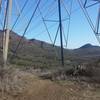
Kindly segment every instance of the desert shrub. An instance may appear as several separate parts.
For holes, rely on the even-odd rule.
[[[68,70],[66,70],[66,75],[80,76],[84,76],[91,77],[93,76],[93,69],[94,68],[81,65],[77,65],[79,66],[74,66],[74,67]]]

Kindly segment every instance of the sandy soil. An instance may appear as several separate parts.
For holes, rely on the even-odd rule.
[[[69,81],[53,82],[49,80],[43,80],[37,77],[30,73],[20,71],[16,71],[13,75],[14,76],[11,76],[15,78],[12,78],[12,83],[10,79],[10,81],[12,84],[14,80],[15,81],[12,88],[8,84],[9,89],[5,89],[3,93],[0,90],[0,100],[100,100],[100,90],[99,85],[98,85],[94,87],[94,85],[90,85],[86,83],[82,83],[82,84],[75,82]]]

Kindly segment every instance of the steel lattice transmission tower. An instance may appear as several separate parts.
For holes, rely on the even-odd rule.
[[[78,2],[84,13],[85,17],[86,17],[88,22],[96,37],[99,43],[100,43],[100,0],[78,0]],[[96,21],[93,22],[91,18],[91,13],[90,15],[88,9],[90,9],[96,6],[98,10],[97,14],[95,11],[96,18],[93,19]],[[93,12],[93,14],[94,14],[94,13]]]

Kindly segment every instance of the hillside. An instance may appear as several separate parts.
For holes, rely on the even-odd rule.
[[[14,52],[18,44],[21,37],[17,33],[13,32],[11,32],[10,35],[10,41],[9,54],[8,58],[9,62],[7,63],[14,65],[15,65],[20,68],[24,70],[40,69],[44,71],[45,70],[49,69],[50,70],[57,70],[62,68],[64,67],[61,67],[60,51],[60,47],[57,46],[53,47],[54,46],[50,44],[45,42],[34,39],[27,39],[24,37],[21,43],[21,44],[17,50],[16,54],[16,56]],[[71,50],[72,49],[64,49],[64,53],[65,63],[64,70],[67,69],[71,69],[80,65],[89,64],[93,63],[92,64],[93,67],[95,63],[95,65],[97,66],[98,63],[99,63],[100,55],[100,47],[98,46],[94,46],[90,44],[87,44],[79,48]],[[3,33],[4,32],[0,31],[0,43],[1,47],[0,52],[1,58],[2,56],[2,37]],[[1,61],[2,63],[2,58]]]
[[[10,35],[10,43],[8,61],[9,64],[16,65],[20,68],[25,69],[39,69],[37,68],[44,69],[51,69],[55,70],[63,67],[61,67],[60,51],[60,47],[56,46],[55,47],[52,45],[48,43],[41,41],[33,39],[27,39],[24,37],[18,49],[17,48],[16,56],[14,52],[20,40],[21,36],[17,35],[17,33],[13,32],[11,32]],[[94,46],[90,44],[87,44],[79,48],[71,50],[72,49],[64,49],[65,66],[64,69],[66,68],[67,69],[72,68],[74,66],[83,65],[84,63],[87,64],[98,62],[100,58],[100,47],[98,46]],[[4,32],[0,31],[0,47],[1,47],[0,52],[1,58],[2,56],[2,37],[3,33]],[[0,60],[1,60],[0,62],[2,62],[2,57]]]
[[[100,62],[99,58],[100,56],[100,47],[91,45],[92,44],[87,44],[77,49],[72,50],[66,49],[64,49],[65,65],[64,67],[61,66],[60,61],[60,47],[55,46],[54,48],[51,44],[45,42],[33,39],[27,40],[29,39],[24,38],[21,45],[20,46],[17,51],[17,55],[13,55],[15,49],[21,37],[22,36],[20,36],[13,32],[11,32],[10,36],[10,40],[9,57],[8,66],[12,66],[6,68],[8,69],[0,70],[0,100],[52,100],[99,100],[100,98]],[[0,60],[0,68],[2,65],[2,31],[0,31]]]
[[[15,56],[13,53],[15,50],[18,44],[21,37],[22,36],[17,35],[15,32],[11,32],[10,35],[10,40],[9,57],[9,63],[14,64],[20,66],[27,66],[44,67],[50,68],[54,67],[61,66],[60,53],[60,47],[55,46],[54,48],[53,45],[50,44],[45,42],[33,39],[29,39],[31,40],[24,38],[21,43],[21,44],[17,50],[17,52]],[[66,65],[70,63],[72,64],[73,63],[77,63],[77,64],[90,62],[98,60],[100,57],[100,47],[91,45],[92,44],[87,44],[77,49],[69,50],[71,49],[64,49],[64,51],[65,65]],[[4,32],[0,31],[0,48],[1,46],[0,52],[0,56],[2,53],[1,54],[2,49],[2,33]],[[13,56],[13,60],[12,58]]]
[[[95,46],[90,44],[87,44],[79,48],[74,50],[74,54],[75,52],[78,56],[79,53],[80,56],[87,57],[100,57],[100,47],[99,46]]]

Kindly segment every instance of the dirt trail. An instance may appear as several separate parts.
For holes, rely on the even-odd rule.
[[[19,84],[19,88],[22,88],[18,90],[18,89],[6,91],[5,92],[4,96],[2,98],[1,91],[0,94],[0,100],[100,100],[100,88],[95,88],[91,86],[84,86],[80,84],[76,83],[75,85],[75,83],[70,81],[64,82],[58,83],[60,84],[47,80],[43,80],[29,73],[23,72],[19,72],[17,76],[17,81],[18,81],[20,85]]]

